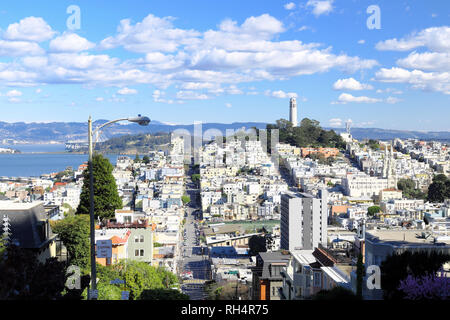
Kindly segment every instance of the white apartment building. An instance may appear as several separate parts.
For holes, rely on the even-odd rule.
[[[327,245],[327,221],[328,215],[327,194],[327,190],[320,190],[318,199],[309,194],[288,192],[284,193],[281,198],[281,248],[289,251],[296,250],[312,250],[322,244],[325,248]]]

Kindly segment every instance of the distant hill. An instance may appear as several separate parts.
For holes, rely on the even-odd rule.
[[[87,141],[87,123],[78,123],[74,122],[66,123],[61,122],[45,123],[12,123],[0,122],[0,144],[3,140],[5,144],[9,144],[11,140],[29,143],[43,143],[53,141],[62,143]],[[157,121],[152,121],[149,126],[143,127],[136,124],[127,123],[123,124],[114,124],[104,129],[100,137],[103,141],[113,138],[125,135],[129,135],[162,133],[170,133],[178,129],[184,129],[193,134],[194,130],[194,125],[170,125]],[[206,123],[202,125],[202,129],[203,133],[210,129],[217,129],[224,132],[228,129],[238,130],[244,127],[248,129],[252,127],[265,128],[266,123],[247,122],[243,123],[222,124],[218,123]],[[98,120],[93,123],[93,129],[109,121],[105,120]]]
[[[0,122],[0,143],[9,144],[10,140],[29,143],[43,143],[53,141],[64,143],[71,141],[87,141],[87,122],[83,123],[75,122],[29,123],[14,123]],[[426,132],[368,128],[352,128],[352,133],[353,137],[359,140],[366,139],[373,139],[390,140],[396,138],[406,139],[407,138],[413,138],[425,140],[437,140],[450,141],[450,131],[444,132]],[[179,129],[184,129],[193,134],[194,129],[194,125],[171,125],[157,121],[153,121],[148,127],[142,127],[136,124],[115,124],[105,129],[101,137],[103,141],[105,140],[125,135],[129,135],[163,133],[169,133]],[[217,129],[224,133],[227,129],[238,130],[242,128],[250,128],[255,127],[259,129],[265,129],[267,124],[255,122],[237,122],[232,124],[214,123],[206,123],[202,125],[202,129],[203,133],[210,129]],[[93,123],[94,128],[102,124],[107,122],[107,120],[100,120]],[[343,132],[345,129],[337,128],[323,128],[328,130],[331,129],[338,133]]]
[[[425,132],[415,131],[397,130],[389,129],[367,128],[352,128],[351,133],[354,138],[358,140],[368,139],[391,140],[396,138],[403,139],[408,139],[431,140],[450,141],[450,131],[436,132]],[[335,132],[340,133],[345,131],[345,129],[337,128],[327,128],[329,129],[333,129]]]

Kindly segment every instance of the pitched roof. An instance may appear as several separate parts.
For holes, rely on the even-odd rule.
[[[48,225],[49,230],[48,239],[42,230],[42,225],[47,219],[45,210],[42,202],[27,204],[16,203],[18,204],[7,202],[9,203],[0,204],[0,217],[8,216],[9,220],[11,236],[11,240],[16,243],[19,247],[23,248],[34,249],[43,247],[48,241],[56,236],[52,233],[50,225]],[[0,234],[3,235],[3,229],[0,229]]]

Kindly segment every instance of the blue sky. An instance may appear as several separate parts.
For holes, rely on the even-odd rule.
[[[180,1],[99,1],[28,1],[16,0],[0,4],[0,106],[3,110],[0,121],[15,122],[86,121],[90,114],[95,119],[112,119],[141,113],[165,123],[220,122],[225,123],[250,121],[269,122],[288,117],[289,97],[298,97],[299,118],[309,117],[320,121],[323,126],[343,127],[349,118],[354,126],[418,130],[450,130],[450,26],[450,1],[365,1],[361,0],[239,1],[184,0]],[[68,28],[67,21],[72,15],[66,12],[70,4],[80,8],[80,29]],[[370,5],[378,5],[381,29],[369,29],[366,22],[373,14],[366,11]]]

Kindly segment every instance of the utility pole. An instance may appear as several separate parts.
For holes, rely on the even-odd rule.
[[[97,288],[96,281],[96,276],[95,243],[95,229],[94,206],[94,188],[93,165],[93,152],[92,129],[92,119],[90,115],[88,122],[88,132],[89,154],[89,178],[90,183],[89,187],[90,191],[90,225],[91,263],[91,293],[96,293],[95,292]],[[96,300],[95,294],[93,296],[89,295],[89,300]]]

